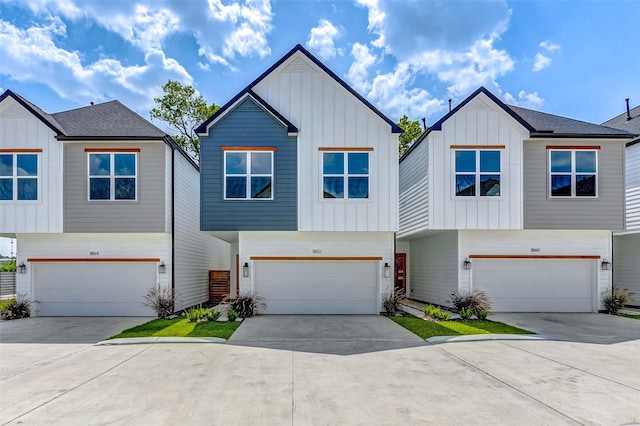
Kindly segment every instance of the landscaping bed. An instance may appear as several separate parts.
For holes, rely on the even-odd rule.
[[[125,330],[119,334],[111,337],[110,339],[121,338],[148,337],[215,337],[227,339],[232,335],[241,323],[239,322],[220,322],[216,321],[196,322],[190,322],[186,317],[178,317],[180,318],[168,319],[162,318],[153,320],[135,327]]]
[[[459,320],[433,321],[409,315],[403,316],[392,316],[388,318],[422,338],[425,339],[437,336],[452,336],[465,335],[488,334],[535,334],[534,332],[528,331],[499,322],[487,320],[473,320],[469,321]]]

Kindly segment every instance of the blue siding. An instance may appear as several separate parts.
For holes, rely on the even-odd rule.
[[[210,129],[207,137],[201,137],[200,165],[201,181],[201,231],[280,230],[297,230],[297,138],[288,136],[286,128],[250,98],[246,99],[230,112]],[[261,146],[276,147],[274,154],[274,200],[224,200],[223,187],[223,146]]]

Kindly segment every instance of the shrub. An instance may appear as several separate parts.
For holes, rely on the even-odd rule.
[[[386,295],[383,300],[383,305],[385,310],[388,315],[393,315],[398,309],[398,305],[399,301],[405,299],[405,291],[401,288],[397,288],[393,292]]]
[[[488,312],[486,311],[476,311],[475,313],[476,317],[480,320],[486,320],[487,316],[488,316]]]
[[[256,314],[258,309],[266,306],[262,297],[258,296],[257,294],[245,293],[230,301],[230,303],[232,310],[238,313],[241,318],[247,318],[251,317]]]
[[[450,300],[458,312],[460,312],[464,309],[468,309],[473,313],[480,311],[490,311],[491,305],[488,297],[484,291],[480,290],[475,290],[472,292],[466,291],[451,293]]]
[[[202,318],[206,318],[208,314],[208,309],[204,308],[200,305],[197,307],[193,307],[185,311],[185,315],[189,322],[197,322],[201,320]]]
[[[232,322],[236,320],[239,316],[239,315],[236,311],[232,310],[228,312],[228,320]]]
[[[175,304],[178,300],[176,292],[172,288],[166,287],[161,287],[153,286],[144,297],[143,305],[149,307],[154,310],[158,318],[164,318],[171,315],[174,311]]]
[[[633,300],[634,293],[626,289],[621,289],[614,285],[612,288],[602,293],[603,299],[603,303],[606,309],[609,314],[617,315],[620,309]]]
[[[210,321],[216,321],[220,316],[222,314],[218,311],[214,309],[211,310],[210,309],[206,315],[207,320]]]
[[[472,313],[473,312],[469,309],[465,308],[465,309],[460,310],[459,314],[461,319],[466,320],[467,320],[471,319]]]
[[[16,270],[16,258],[11,258],[9,261],[1,265],[0,266],[0,272],[15,272]]]
[[[426,315],[434,319],[440,320],[444,320],[445,321],[450,319],[451,317],[451,313],[447,311],[443,311],[438,307],[436,307],[432,305],[427,305],[424,309]]]
[[[3,308],[0,312],[0,319],[6,320],[10,320],[30,317],[31,306],[32,302],[25,294],[18,294],[15,300],[13,300]]]

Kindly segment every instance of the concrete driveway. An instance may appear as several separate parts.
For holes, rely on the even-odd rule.
[[[220,425],[409,424],[640,424],[640,339],[608,344],[583,343],[578,341],[486,341],[426,345],[406,335],[400,327],[383,317],[257,317],[245,322],[228,344],[156,344],[113,346],[89,346],[65,356],[25,368],[11,376],[0,378],[0,424],[158,424],[187,423]],[[56,350],[70,344],[61,343],[34,344],[0,343],[0,359],[2,366],[20,364],[21,354],[37,351],[40,345]],[[364,331],[368,326],[371,331],[350,336],[348,329]],[[384,341],[374,330],[391,335],[390,341]],[[265,334],[255,335],[251,331],[262,327]],[[329,333],[323,324],[330,324],[336,334]]]

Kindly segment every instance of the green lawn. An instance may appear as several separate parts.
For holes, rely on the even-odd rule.
[[[15,302],[16,299],[8,299],[6,300],[1,300],[0,303],[0,311],[4,309],[5,307],[14,302]]]
[[[405,316],[403,317],[388,317],[393,321],[424,339],[436,336],[451,336],[481,334],[535,334],[535,333],[502,323],[490,321],[474,322],[445,321],[435,322],[412,316]]]
[[[156,319],[132,328],[128,329],[117,335],[111,337],[110,339],[119,338],[146,337],[217,337],[227,339],[231,336],[241,323],[237,322],[190,322],[185,318],[178,318],[174,319]]]
[[[619,314],[619,316],[621,316],[629,318],[638,319],[640,320],[640,315],[630,314]]]

